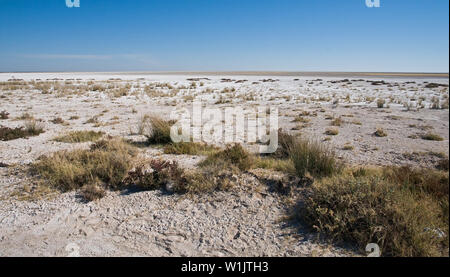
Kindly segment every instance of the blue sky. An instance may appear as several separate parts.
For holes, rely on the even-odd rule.
[[[67,8],[64,0],[0,0],[0,71],[189,71],[265,70],[298,71],[449,72],[449,0],[381,0],[381,8],[367,8],[364,0],[130,0],[126,1],[104,0],[80,0],[81,8]]]

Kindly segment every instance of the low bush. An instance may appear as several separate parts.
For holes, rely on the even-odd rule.
[[[362,251],[368,243],[376,243],[380,246],[383,256],[437,256],[448,255],[448,174],[431,170],[416,170],[405,167],[390,167],[382,170],[374,170],[358,169],[352,174],[346,174],[318,180],[308,189],[307,196],[301,203],[297,215],[317,231],[327,234],[335,241],[351,241],[360,246]]]
[[[428,134],[421,135],[421,137],[423,140],[438,141],[443,141],[444,139],[440,136],[436,134],[430,133],[426,133]]]
[[[26,122],[24,127],[11,128],[2,126],[0,126],[0,141],[7,141],[16,139],[21,138],[27,138],[32,136],[36,136],[44,132],[42,125],[37,122],[33,120],[32,121]]]
[[[220,165],[226,167],[229,165],[232,165],[243,171],[250,169],[252,167],[254,160],[251,154],[246,150],[239,144],[232,144],[234,145],[229,145],[223,150],[216,153],[210,155],[203,161],[199,165],[203,167],[208,166],[215,165]]]

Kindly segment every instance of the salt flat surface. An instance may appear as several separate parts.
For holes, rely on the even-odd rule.
[[[334,149],[342,160],[351,165],[408,165],[433,168],[441,156],[449,154],[448,78],[380,77],[289,76],[191,75],[128,73],[0,73],[0,82],[6,82],[0,89],[0,111],[5,110],[11,114],[9,119],[0,121],[0,125],[11,127],[23,126],[24,121],[16,119],[26,112],[43,123],[46,132],[36,137],[0,142],[0,162],[13,165],[26,166],[41,156],[60,150],[88,147],[88,144],[69,144],[52,141],[56,136],[72,130],[100,130],[112,136],[136,138],[136,126],[144,114],[152,114],[167,118],[172,110],[183,107],[191,108],[193,96],[200,97],[208,107],[276,107],[279,111],[279,127],[286,131],[322,141]],[[306,232],[299,232],[279,222],[286,212],[282,199],[276,195],[257,193],[251,188],[259,184],[248,176],[247,187],[239,192],[228,193],[222,192],[196,199],[163,195],[158,192],[141,192],[124,195],[112,192],[99,201],[86,204],[77,200],[74,193],[65,193],[52,200],[21,201],[8,197],[10,193],[27,181],[23,174],[12,174],[10,168],[0,168],[0,255],[34,256],[38,255],[63,256],[68,254],[65,248],[68,243],[75,242],[82,246],[81,255],[100,255],[115,256],[132,255],[159,256],[184,255],[229,256],[242,255],[249,256],[272,255],[278,256],[355,255],[353,251],[316,241]],[[201,157],[167,155],[164,157],[177,160],[185,167],[194,167]],[[420,139],[421,135],[429,132],[441,136],[444,141],[431,141]],[[12,79],[27,81],[26,87],[8,87],[6,83]],[[143,153],[151,157],[162,155],[158,149],[148,148]],[[373,135],[377,128],[383,128],[387,134],[386,138]],[[336,128],[340,133],[330,137],[324,133],[329,128]],[[50,121],[60,116],[68,125],[55,124]],[[341,118],[342,126],[331,126],[332,119]],[[385,99],[386,105],[382,108],[377,107],[377,99]],[[96,124],[85,122],[95,116],[99,119]],[[35,85],[39,83],[48,83],[50,87]],[[436,87],[427,87],[431,83],[441,84]],[[295,121],[298,117],[304,118],[303,122]],[[91,89],[98,84],[100,89]]]

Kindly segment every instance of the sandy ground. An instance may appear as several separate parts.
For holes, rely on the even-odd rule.
[[[265,256],[335,256],[358,255],[349,248],[343,249],[317,239],[300,226],[290,226],[281,219],[286,215],[286,207],[282,196],[270,192],[270,188],[250,174],[240,180],[244,185],[237,191],[216,193],[192,198],[174,195],[164,195],[159,192],[111,193],[99,201],[84,204],[75,192],[62,194],[48,200],[20,201],[10,195],[29,180],[19,169],[33,162],[40,156],[64,149],[87,147],[88,144],[71,144],[55,142],[52,138],[71,130],[101,130],[110,135],[136,139],[136,127],[139,120],[145,113],[166,117],[176,108],[191,106],[192,96],[201,97],[207,105],[216,107],[239,106],[249,107],[261,105],[279,108],[279,126],[287,131],[322,140],[331,146],[344,161],[356,165],[410,165],[420,167],[434,167],[439,158],[449,154],[448,78],[430,76],[353,76],[340,77],[326,76],[214,76],[90,73],[0,73],[0,83],[10,79],[43,80],[58,78],[61,85],[84,85],[88,83],[119,87],[129,85],[125,96],[112,95],[108,90],[86,91],[76,93],[61,90],[44,93],[38,89],[4,89],[0,91],[0,111],[5,110],[10,113],[10,119],[0,120],[0,125],[11,127],[23,126],[24,121],[15,119],[28,112],[45,125],[45,133],[35,137],[0,142],[0,161],[16,168],[0,168],[0,256],[64,256],[74,252],[72,242],[81,256],[123,256],[127,255],[150,256]],[[193,167],[203,157],[166,155],[165,158],[177,160],[185,167]],[[342,122],[337,136],[329,136],[324,133],[331,126],[332,118],[341,118]],[[421,140],[420,135],[431,132],[442,137],[443,141]],[[160,150],[150,148],[143,150],[149,157],[161,155]],[[373,135],[377,128],[383,128],[387,134],[386,138]],[[69,125],[55,124],[49,121],[59,116]],[[85,124],[87,120],[97,115],[98,124]],[[377,108],[377,99],[385,99],[385,108]],[[303,113],[304,122],[292,122]],[[426,88],[431,82],[445,85]],[[438,100],[441,109],[430,108]],[[197,84],[192,87],[192,78],[207,78],[193,81]],[[75,115],[78,119],[68,120]]]

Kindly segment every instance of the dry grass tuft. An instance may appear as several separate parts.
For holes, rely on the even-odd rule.
[[[85,186],[84,186],[81,191],[81,194],[86,201],[92,201],[103,198],[106,194],[106,192],[105,190],[101,185],[97,184],[89,184]]]
[[[121,187],[122,181],[132,166],[132,159],[136,154],[135,149],[121,140],[117,139],[111,140],[102,140],[94,144],[87,150],[61,151],[54,153],[49,156],[42,156],[31,168],[32,174],[39,177],[44,180],[53,187],[61,191],[68,191],[77,189],[100,182],[107,187],[114,189]]]
[[[91,141],[95,141],[101,138],[104,134],[104,132],[88,131],[73,131],[61,136],[56,137],[53,141],[68,143],[78,143]]]
[[[421,137],[423,140],[438,141],[442,141],[445,139],[440,136],[436,134],[432,133],[429,133],[421,135]]]
[[[377,137],[386,137],[387,135],[386,131],[385,130],[381,128],[377,128],[377,129],[374,134]]]
[[[290,156],[293,162],[297,175],[302,178],[309,174],[315,177],[321,177],[330,176],[341,171],[342,167],[341,163],[337,161],[334,151],[325,145],[319,142],[307,139],[298,139],[290,150]]]
[[[336,128],[328,128],[327,130],[326,128],[325,134],[327,135],[334,136],[339,134],[339,130]]]
[[[170,135],[170,129],[173,124],[173,123],[154,116],[149,116],[147,119],[151,127],[151,131],[149,133],[145,134],[144,134],[147,138],[147,143],[152,144],[164,144],[171,143],[172,141]]]
[[[334,119],[331,123],[332,126],[336,126],[338,127],[342,125],[343,124],[343,120],[339,117],[339,118]]]
[[[37,122],[33,120],[26,122],[24,127],[11,128],[2,126],[0,126],[0,141],[7,141],[16,139],[21,138],[27,138],[33,136],[37,136],[42,133],[44,132],[42,125]]]

